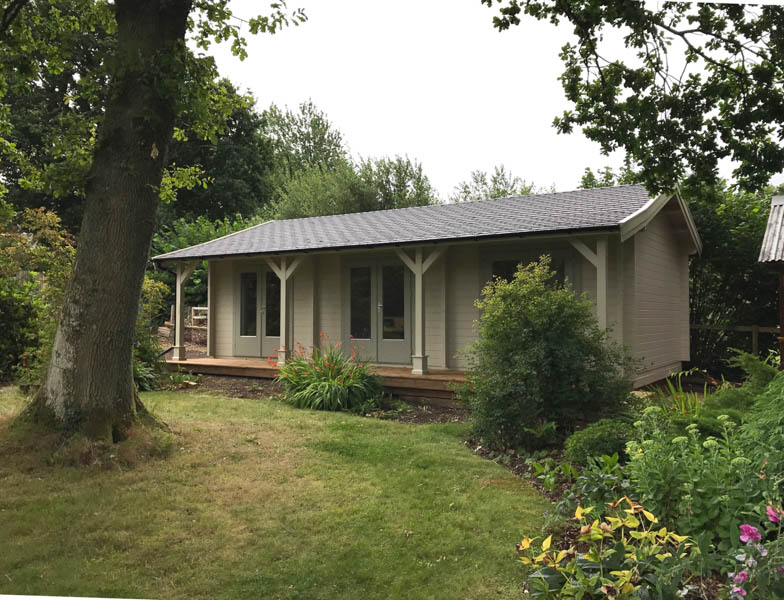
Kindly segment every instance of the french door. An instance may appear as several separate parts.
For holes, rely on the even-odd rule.
[[[234,333],[234,355],[251,357],[272,356],[280,344],[280,281],[277,275],[267,268],[253,267],[246,267],[238,270],[235,279],[235,313],[237,317]]]
[[[377,262],[353,265],[348,267],[348,335],[362,358],[380,363],[410,364],[412,347],[411,340],[411,279],[407,267],[398,263]]]

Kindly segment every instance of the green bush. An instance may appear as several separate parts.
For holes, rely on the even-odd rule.
[[[566,439],[564,446],[564,457],[573,464],[583,466],[588,464],[589,458],[616,454],[621,458],[621,462],[625,462],[626,454],[626,444],[632,434],[632,429],[626,422],[616,419],[602,419],[574,433]]]
[[[14,375],[23,384],[38,384],[48,364],[56,327],[56,320],[69,276],[74,253],[74,242],[60,224],[59,218],[53,213],[42,209],[30,210],[17,214],[0,200],[0,330],[0,382]]]
[[[780,471],[782,466],[771,464],[766,475],[765,458],[761,453],[755,457],[750,452],[749,438],[737,425],[728,419],[721,419],[723,426],[722,436],[703,439],[696,424],[687,426],[687,435],[672,437],[666,416],[660,407],[649,407],[637,425],[639,440],[628,443],[630,460],[627,469],[635,494],[651,510],[660,516],[665,525],[676,528],[688,535],[708,534],[722,551],[738,545],[737,530],[741,523],[753,522],[764,499],[775,493],[776,477],[771,477],[774,469]]]
[[[555,512],[562,517],[570,517],[578,505],[587,506],[604,506],[618,498],[632,494],[631,483],[628,478],[624,466],[619,463],[619,454],[590,457],[586,466],[579,471],[570,487],[565,491],[563,497],[557,502]]]
[[[568,431],[577,423],[617,410],[630,388],[629,375],[632,365],[620,346],[611,342],[607,333],[599,328],[587,298],[578,296],[570,287],[554,283],[549,257],[544,256],[539,261],[518,269],[511,281],[496,279],[488,283],[476,305],[481,311],[478,326],[479,337],[467,351],[470,366],[466,386],[459,391],[459,397],[469,402],[472,408],[475,432],[488,443],[514,448],[527,446],[529,439],[526,429],[531,430],[551,421],[555,422],[560,432]]]
[[[717,391],[711,393],[706,389],[703,400],[696,411],[677,414],[677,411],[669,414],[674,433],[685,434],[688,426],[694,424],[698,426],[700,434],[704,437],[712,436],[721,437],[725,428],[720,417],[728,417],[732,422],[743,424],[755,414],[755,403],[779,371],[771,360],[758,357],[744,352],[736,351],[736,355],[731,361],[732,365],[743,370],[746,376],[744,383],[740,386],[721,385]]]
[[[149,276],[145,276],[142,288],[140,306],[136,322],[133,361],[133,377],[138,389],[143,392],[156,389],[166,366],[160,357],[162,350],[158,341],[156,315],[161,311],[166,295],[169,291],[168,287],[161,282],[153,280]]]
[[[277,381],[283,385],[286,400],[295,407],[335,411],[342,410],[363,413],[376,408],[383,394],[380,377],[368,370],[368,364],[358,359],[355,351],[348,358],[343,352],[339,344],[333,345],[328,343],[322,348],[314,348],[310,353],[298,345],[288,362],[280,367]]]
[[[526,591],[530,597],[549,599],[650,598],[671,599],[685,597],[689,589],[687,575],[698,573],[698,564],[693,558],[699,554],[691,540],[659,526],[655,515],[626,496],[606,506],[577,507],[573,517],[579,527],[578,542],[565,549],[552,548],[552,534],[539,543],[527,535],[516,545],[521,561],[532,569],[527,578]]]

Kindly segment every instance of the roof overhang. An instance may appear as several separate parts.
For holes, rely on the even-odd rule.
[[[507,234],[435,239],[388,243],[342,246],[263,252],[223,254],[206,254],[193,257],[170,257],[168,253],[151,258],[151,262],[165,267],[179,263],[188,263],[209,260],[242,259],[265,256],[277,256],[299,254],[329,254],[337,252],[366,251],[423,246],[472,244],[486,242],[499,242],[528,239],[567,239],[571,238],[611,234],[619,232],[619,226],[612,225],[605,227],[580,228],[532,232],[511,233]]]
[[[690,238],[692,242],[695,253],[702,253],[702,242],[690,211],[680,194],[678,188],[674,192],[661,194],[651,199],[639,209],[624,219],[620,223],[621,241],[626,241],[642,230],[673,200],[677,203],[684,220]]]

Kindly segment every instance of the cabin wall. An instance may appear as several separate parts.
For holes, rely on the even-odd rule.
[[[291,312],[292,350],[298,343],[305,347],[316,345],[313,339],[318,340],[318,332],[314,329],[316,325],[315,319],[317,304],[318,290],[314,280],[314,257],[309,257],[304,259],[291,277],[289,289],[292,295],[291,304]]]
[[[424,276],[424,298],[425,352],[428,356],[428,366],[442,368],[447,367],[445,338],[446,334],[446,315],[445,306],[446,300],[445,271],[446,257],[442,256],[428,269]]]
[[[214,346],[215,357],[232,357],[233,351],[234,299],[234,261],[222,260],[211,261],[211,278],[210,285],[215,306],[209,306],[209,318],[214,319],[213,332],[215,337]]]
[[[316,296],[316,306],[315,310],[317,327],[314,328],[314,338],[318,341],[322,333],[334,343],[342,341],[342,308],[343,304],[342,291],[342,276],[340,255],[331,254],[314,257]]]
[[[640,386],[662,378],[675,371],[681,370],[681,362],[689,360],[689,255],[682,239],[675,233],[673,225],[665,214],[660,213],[647,227],[634,236],[634,276],[636,328],[632,351],[634,356],[642,361],[642,370],[635,384]]]
[[[477,246],[464,245],[451,247],[447,252],[446,298],[447,354],[447,366],[451,368],[464,368],[468,366],[465,357],[458,353],[478,337],[472,325],[479,316],[479,312],[474,303],[480,292],[479,259]]]

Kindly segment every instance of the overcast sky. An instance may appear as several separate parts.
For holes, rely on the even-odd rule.
[[[571,39],[569,26],[556,27],[527,17],[519,26],[501,34],[491,26],[494,11],[474,0],[399,0],[392,2],[349,0],[289,0],[289,8],[304,7],[309,21],[274,35],[247,36],[249,57],[243,62],[232,56],[227,47],[213,47],[220,71],[242,89],[253,92],[260,110],[272,103],[293,108],[309,97],[341,131],[353,156],[407,155],[420,161],[442,198],[449,196],[457,183],[468,178],[473,169],[491,170],[494,165],[503,164],[512,172],[540,186],[554,185],[559,192],[576,188],[585,167],[620,166],[624,154],[601,155],[598,145],[587,140],[580,132],[559,136],[551,125],[554,117],[568,108],[558,77],[563,68],[558,56],[561,46]],[[250,0],[233,0],[230,5],[236,17],[251,18],[268,5]]]

